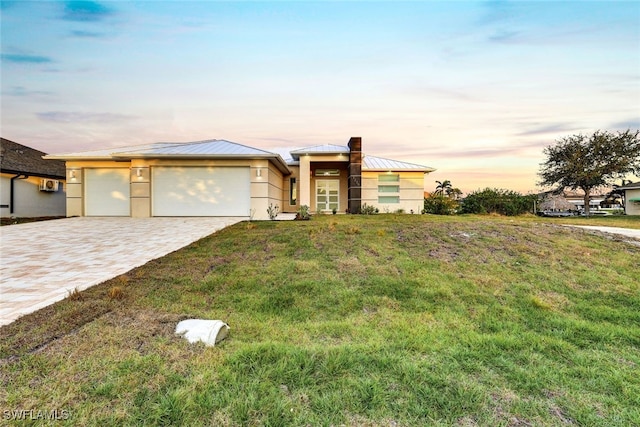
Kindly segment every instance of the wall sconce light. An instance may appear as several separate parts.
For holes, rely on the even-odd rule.
[[[256,177],[260,178],[261,176],[262,178],[261,168],[257,168],[256,171]]]
[[[137,168],[136,175],[139,178],[137,179],[142,179],[142,170],[141,168]]]
[[[69,175],[71,180],[76,180],[76,171],[74,170],[70,170]]]

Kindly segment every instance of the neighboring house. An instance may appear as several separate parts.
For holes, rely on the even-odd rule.
[[[584,211],[585,207],[584,198],[584,192],[580,191],[564,191],[561,195],[579,211]],[[602,203],[606,198],[606,195],[600,194],[591,194],[589,201],[590,212],[600,211],[603,208]],[[620,208],[619,206],[611,206],[614,208],[616,207]]]
[[[2,217],[33,217],[66,216],[65,191],[65,165],[63,161],[57,160],[43,160],[45,153],[9,140],[1,138],[0,143],[0,212]]]
[[[67,154],[49,155],[44,158],[66,161],[67,185],[67,216],[126,216],[139,217],[162,216],[243,216],[266,220],[269,205],[278,205],[281,212],[295,212],[303,205],[309,206],[312,212],[320,213],[341,212],[358,212],[363,204],[372,205],[379,208],[381,212],[403,210],[408,213],[420,213],[423,207],[424,175],[436,169],[414,164],[364,155],[361,150],[361,138],[351,138],[347,146],[323,145],[291,151],[287,162],[279,154],[223,140],[212,140],[183,143],[157,143],[145,145]]]
[[[620,190],[624,191],[624,201],[625,205],[624,207],[626,215],[640,215],[640,182],[635,183],[629,183],[629,184],[617,187],[616,190]]]

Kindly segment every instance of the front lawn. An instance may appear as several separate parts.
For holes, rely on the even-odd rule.
[[[472,216],[450,217],[407,215],[343,216],[318,216],[307,222],[243,222],[141,267],[0,328],[0,406],[5,412],[15,410],[66,410],[67,420],[50,422],[56,425],[296,425],[412,426],[417,425],[503,426],[558,425],[640,425],[640,248],[615,237],[555,225],[555,220]],[[191,344],[172,333],[178,320],[193,317],[224,320],[232,326],[230,337],[214,348]]]

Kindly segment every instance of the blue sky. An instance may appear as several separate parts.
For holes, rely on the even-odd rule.
[[[427,190],[435,186],[434,180],[449,179],[465,192],[489,186],[526,192],[536,190],[538,165],[543,161],[542,149],[563,136],[600,130],[640,129],[640,2],[545,1],[349,2],[265,2],[165,1],[123,2],[1,1],[1,54],[2,136],[50,153],[56,153],[161,141],[189,141],[219,138],[267,149],[323,144],[346,144],[350,136],[362,136],[365,153],[428,165],[439,170],[427,177]]]

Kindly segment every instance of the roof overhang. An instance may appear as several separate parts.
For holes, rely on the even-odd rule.
[[[128,153],[114,153],[110,155],[74,156],[64,155],[49,155],[42,157],[46,159],[52,159],[68,161],[111,161],[122,162],[129,161],[133,159],[146,159],[151,160],[155,159],[164,160],[218,160],[223,159],[227,160],[238,159],[248,160],[255,159],[263,159],[270,160],[283,174],[288,175],[292,173],[285,161],[278,154],[252,154],[248,155],[238,154],[158,154]]]
[[[291,171],[284,160],[277,154],[190,154],[155,154],[151,155],[142,153],[141,154],[131,153],[114,153],[110,159],[118,161],[136,159],[151,159],[167,160],[171,159],[180,160],[218,160],[223,159],[228,160],[241,159],[245,160],[260,159],[264,159],[272,161],[280,171],[286,175],[291,174]]]
[[[19,171],[7,169],[1,169],[0,172],[3,173],[17,175],[25,175],[31,177],[31,176],[40,178],[44,178],[61,180],[65,180],[67,178],[63,175],[58,175],[41,173],[37,172],[23,171]]]

